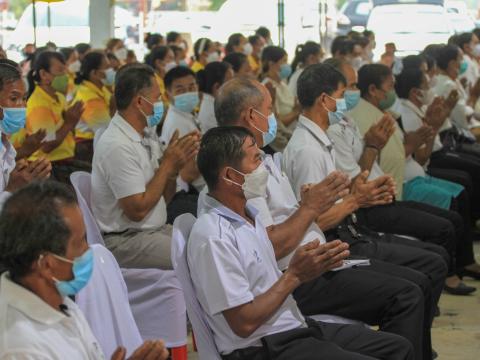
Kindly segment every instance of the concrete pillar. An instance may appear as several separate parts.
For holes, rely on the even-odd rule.
[[[89,12],[90,34],[90,42],[93,48],[104,48],[108,39],[112,38],[114,34],[114,0],[90,0]]]

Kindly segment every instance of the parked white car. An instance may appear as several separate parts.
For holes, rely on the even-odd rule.
[[[373,8],[367,24],[367,28],[376,34],[376,41],[377,45],[374,53],[375,59],[379,59],[385,48],[385,44],[391,42],[395,43],[397,50],[397,56],[402,57],[413,54],[417,54],[423,50],[428,44],[435,44],[446,43],[453,32],[449,22],[445,8],[443,6],[423,4],[404,4],[401,3],[397,4],[377,6]]]

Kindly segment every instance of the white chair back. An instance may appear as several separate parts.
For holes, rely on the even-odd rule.
[[[79,292],[76,297],[76,302],[84,314],[91,329],[107,358],[111,356],[118,346],[125,346],[128,356],[143,343],[143,341],[132,313],[129,303],[126,285],[120,271],[118,264],[110,251],[100,244],[91,245],[94,255],[94,269],[90,280],[86,287]]]
[[[186,310],[183,293],[180,284],[173,271],[168,271],[157,269],[128,269],[122,268],[121,272],[126,284],[131,310],[143,340],[156,339],[163,339],[166,346],[172,348],[187,344]],[[86,172],[73,172],[70,177],[71,182],[74,187],[86,226],[87,240],[89,244],[98,244],[105,245],[100,229],[92,213],[90,205],[91,187],[91,175]]]
[[[100,229],[92,213],[91,208],[90,196],[91,194],[91,174],[82,171],[71,173],[70,179],[76,193],[79,206],[82,212],[86,228],[87,240],[89,244],[98,244],[105,245],[103,239]]]
[[[221,360],[221,358],[215,344],[212,331],[207,321],[206,316],[200,304],[197,299],[191,278],[187,260],[187,245],[191,230],[196,220],[194,216],[190,214],[185,214],[180,216],[175,220],[174,224],[172,242],[172,262],[176,275],[180,282],[183,289],[188,315],[192,325],[199,354],[200,360]]]

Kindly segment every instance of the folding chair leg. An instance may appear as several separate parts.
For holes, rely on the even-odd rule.
[[[172,348],[170,349],[171,357],[172,360],[187,360],[188,358],[188,354],[187,345],[184,345],[184,346]]]
[[[194,352],[198,352],[196,344],[195,336],[193,330],[192,331],[192,343]]]

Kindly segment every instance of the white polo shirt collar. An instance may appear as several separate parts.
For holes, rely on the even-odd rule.
[[[300,115],[299,120],[299,125],[304,128],[315,138],[321,143],[323,147],[327,148],[330,153],[333,148],[333,144],[332,142],[323,129],[322,129],[315,123],[303,115]]]
[[[0,288],[0,293],[7,304],[21,312],[33,320],[46,325],[53,325],[67,318],[67,316],[61,312],[54,309],[35,294],[22,286],[17,284],[10,279],[8,273],[4,273],[1,277]]]
[[[247,224],[247,220],[227,207],[211,196],[208,193],[205,197],[205,201],[210,211],[211,211],[228,220],[229,222],[236,223],[241,226]],[[259,213],[257,209],[247,203],[246,206],[246,210],[247,214],[251,216],[252,219],[256,219],[256,218]]]
[[[130,123],[126,120],[117,112],[114,116],[111,121],[111,123],[115,126],[131,140],[131,141],[136,142],[141,142],[142,140],[142,136],[132,127]]]

